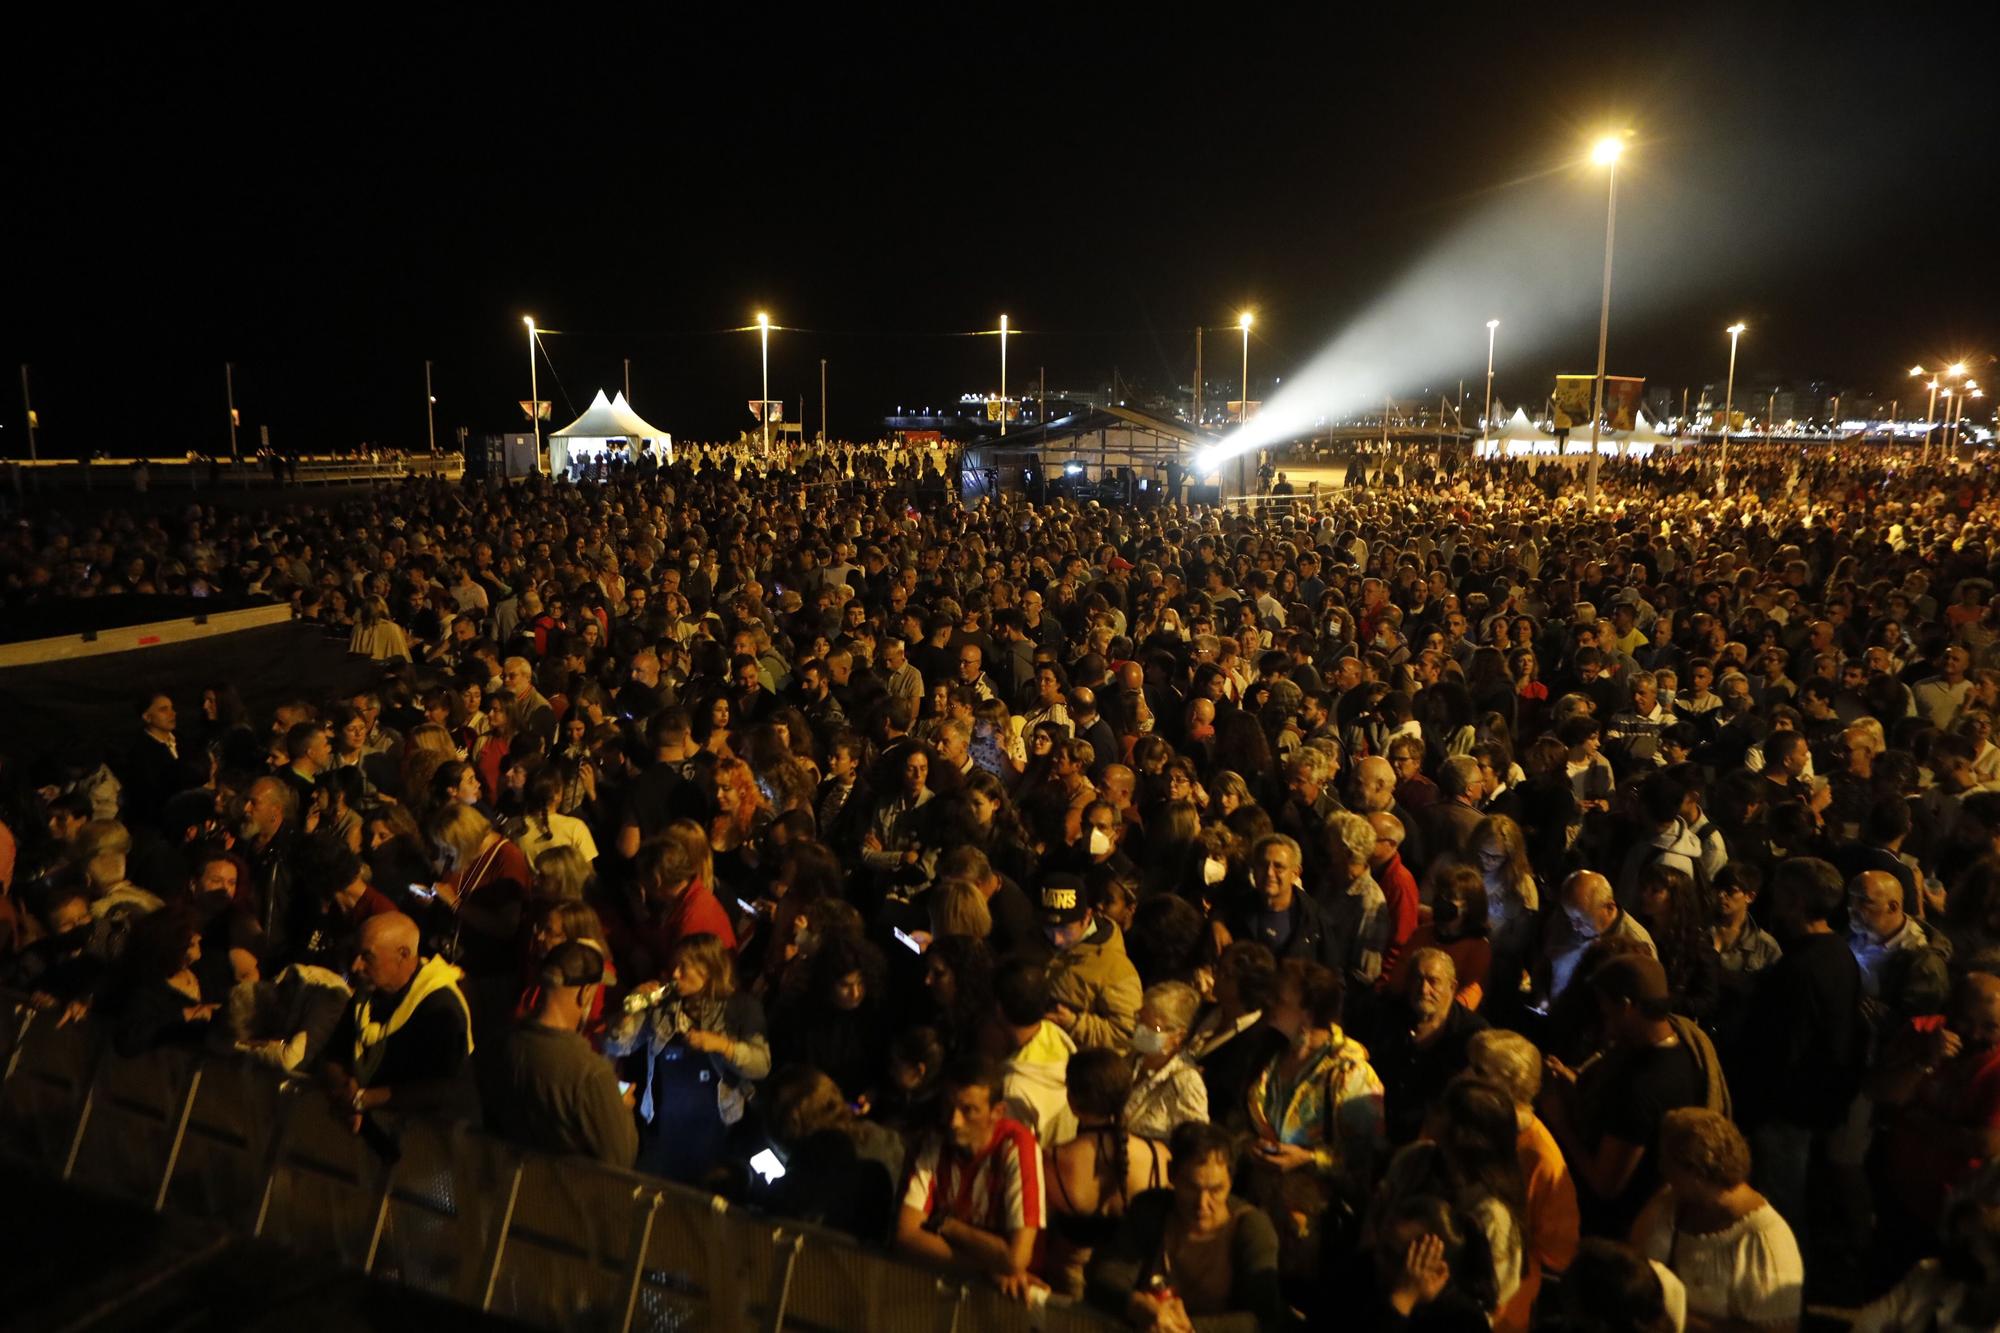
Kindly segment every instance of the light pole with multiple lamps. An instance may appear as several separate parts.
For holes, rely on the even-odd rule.
[[[1725,489],[1730,434],[1733,423],[1733,377],[1737,358],[1738,340],[1747,327],[1741,320],[1726,329],[1730,336],[1730,353],[1727,374],[1720,457],[1716,488],[1719,497]]]
[[[1929,377],[1928,387],[1930,394],[1926,417],[1926,428],[1920,462],[1927,464],[1929,460],[1931,443],[1934,431],[1936,402],[1940,389],[1944,388],[1949,409],[1950,393],[1944,382],[1966,375],[1967,367],[1963,361],[1956,361],[1937,371],[1931,371],[1920,365],[1912,366],[1908,374],[1913,378]]]
[[[1595,375],[1590,440],[1590,452],[1587,462],[1587,500],[1594,505],[1598,497],[1599,449],[1599,431],[1602,418],[1615,231],[1616,166],[1626,143],[1622,135],[1608,135],[1598,140],[1591,151],[1591,163],[1607,168],[1607,219],[1597,363]]]

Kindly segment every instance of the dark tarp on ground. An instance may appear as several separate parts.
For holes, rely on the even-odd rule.
[[[8,720],[0,744],[24,763],[40,757],[101,756],[123,750],[139,728],[137,694],[142,690],[164,690],[173,696],[184,727],[199,720],[201,690],[220,679],[236,684],[256,726],[280,703],[296,697],[318,702],[342,692],[363,688],[380,677],[380,665],[346,652],[345,636],[330,637],[321,629],[300,623],[284,623],[184,642],[0,671],[0,715]]]

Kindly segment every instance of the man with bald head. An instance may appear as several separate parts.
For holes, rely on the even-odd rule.
[[[1872,999],[1883,998],[1885,979],[1892,979],[1899,955],[1932,948],[1949,955],[1949,940],[1940,933],[1929,929],[1905,912],[1903,885],[1887,871],[1869,870],[1850,878],[1847,887],[1850,927],[1848,945],[1860,969],[1863,994]]]
[[[1560,913],[1551,915],[1545,936],[1543,997],[1552,1003],[1576,978],[1577,969],[1586,952],[1600,940],[1628,940],[1648,957],[1657,957],[1655,945],[1647,929],[1618,906],[1611,884],[1605,876],[1595,871],[1581,870],[1569,875],[1560,892]]]
[[[1068,711],[1075,737],[1089,742],[1099,763],[1110,762],[1120,751],[1116,733],[1100,712],[1095,691],[1087,686],[1079,686],[1071,690],[1068,700]]]
[[[1393,765],[1384,757],[1375,755],[1361,759],[1354,767],[1354,809],[1361,814],[1387,813],[1393,816],[1404,830],[1399,855],[1402,862],[1420,884],[1429,865],[1428,848],[1418,820],[1394,798],[1397,779]]]
[[[366,1119],[380,1112],[470,1115],[476,1107],[470,1080],[471,1015],[458,985],[461,970],[439,957],[421,958],[419,928],[409,916],[394,911],[369,918],[362,926],[353,968],[356,996],[329,1041],[324,1080],[330,1099],[358,1133]]]
[[[1419,894],[1414,877],[1402,860],[1400,850],[1406,835],[1404,826],[1395,816],[1383,810],[1365,815],[1375,834],[1374,850],[1370,858],[1370,871],[1385,896],[1384,915],[1388,922],[1388,937],[1383,956],[1382,971],[1383,985],[1392,976],[1403,951],[1419,923]]]

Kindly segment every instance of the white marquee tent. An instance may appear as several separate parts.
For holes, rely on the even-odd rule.
[[[1528,418],[1524,408],[1519,406],[1497,434],[1478,442],[1475,449],[1476,456],[1487,457],[1503,454],[1509,457],[1529,455],[1554,455],[1557,451],[1557,440],[1554,435],[1540,430]]]
[[[643,420],[627,403],[622,392],[608,400],[601,388],[585,412],[567,426],[550,434],[550,464],[552,472],[560,474],[568,470],[570,456],[594,457],[615,442],[629,442],[635,446],[642,441],[655,441],[671,456],[671,435]]]

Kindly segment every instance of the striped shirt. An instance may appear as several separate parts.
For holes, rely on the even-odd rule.
[[[1024,1228],[1042,1229],[1046,1224],[1041,1154],[1033,1132],[1023,1123],[1002,1117],[984,1150],[971,1156],[947,1145],[942,1135],[930,1136],[912,1158],[902,1203],[930,1218],[940,1209],[961,1222],[1004,1237]]]

